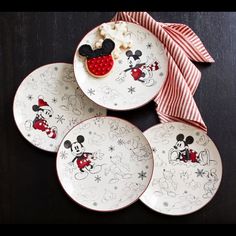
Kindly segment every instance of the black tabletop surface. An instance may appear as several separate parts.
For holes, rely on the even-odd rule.
[[[199,109],[208,128],[208,134],[215,142],[221,154],[224,168],[223,180],[220,188],[214,199],[203,209],[191,215],[179,217],[171,217],[159,214],[149,209],[139,201],[127,208],[113,213],[98,213],[87,210],[77,205],[65,194],[58,181],[55,165],[55,155],[39,150],[26,141],[19,132],[14,122],[12,107],[14,95],[23,78],[36,68],[49,63],[60,62],[72,63],[75,50],[77,45],[85,33],[101,23],[109,21],[115,13],[111,12],[67,12],[55,13],[51,12],[37,13],[0,13],[0,149],[0,223],[140,223],[236,223],[236,135],[236,42],[236,13],[230,12],[149,12],[155,19],[162,22],[177,22],[189,25],[201,39],[215,60],[215,64],[210,65],[196,64],[202,72],[202,79],[195,96]],[[109,115],[125,118],[135,124],[143,131],[159,122],[155,109],[155,104],[152,102],[139,109],[127,112],[114,112],[109,111]]]

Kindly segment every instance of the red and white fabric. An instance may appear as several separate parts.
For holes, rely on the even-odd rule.
[[[203,120],[198,108],[194,100],[193,96],[197,88],[201,78],[201,73],[191,61],[213,63],[214,61],[197,35],[187,26],[183,24],[169,23],[163,23],[155,21],[147,12],[118,12],[112,20],[113,21],[120,21],[120,20],[138,24],[144,27],[153,33],[163,44],[167,52],[168,62],[168,75],[165,83],[155,100],[157,107],[157,112],[162,123],[176,121],[187,123],[203,130],[207,133],[207,127]]]

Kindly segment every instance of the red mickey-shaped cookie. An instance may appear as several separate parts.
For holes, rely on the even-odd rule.
[[[111,54],[115,47],[115,43],[110,39],[105,39],[103,43],[101,48],[94,50],[92,49],[90,45],[86,44],[81,46],[79,49],[79,54],[87,58],[86,62],[86,66],[89,73],[93,76],[98,78],[107,76],[112,69],[114,64],[114,62],[113,58]]]

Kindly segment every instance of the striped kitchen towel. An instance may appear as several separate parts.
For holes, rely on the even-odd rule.
[[[200,39],[189,27],[183,24],[167,23],[161,23],[156,21],[146,12],[118,12],[112,20],[113,21],[120,21],[120,20],[138,24],[144,27],[153,33],[163,44],[166,50],[168,59],[168,75],[165,83],[155,100],[157,107],[157,112],[162,123],[166,122],[175,121],[183,122],[194,126],[207,132],[207,127],[203,120],[201,115],[195,102],[193,96],[197,88],[201,78],[201,73],[191,61],[213,63],[214,61],[207,51]]]

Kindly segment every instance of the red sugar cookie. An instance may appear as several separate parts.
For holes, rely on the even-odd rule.
[[[86,66],[89,73],[90,74],[95,77],[99,78],[107,76],[111,71],[114,65],[114,61],[112,56],[111,54],[115,47],[115,43],[110,39],[105,39],[103,43],[101,48],[94,50],[90,47],[92,46],[86,44],[81,46],[79,49],[79,54],[87,58],[86,62]]]

